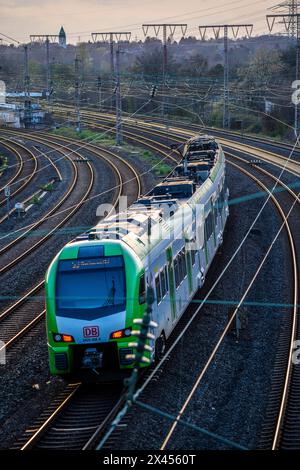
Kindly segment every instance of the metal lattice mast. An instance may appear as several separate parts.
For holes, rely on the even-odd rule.
[[[250,37],[252,33],[253,29],[253,24],[227,24],[223,25],[203,25],[199,26],[199,30],[200,34],[202,40],[205,40],[207,30],[212,30],[217,41],[220,37],[221,28],[223,30],[224,50],[224,92],[223,115],[223,128],[230,128],[230,101],[229,78],[229,46],[228,42],[229,34],[229,29],[231,29],[235,40],[238,36],[239,32],[241,28],[244,28],[248,37]]]
[[[289,36],[293,39],[297,39],[297,20],[295,15],[298,13],[300,4],[299,0],[285,0],[285,1],[278,4],[273,7],[270,8],[270,10],[283,14],[289,14],[291,17],[291,21],[289,22],[289,26],[287,32]]]
[[[110,48],[111,66],[111,71],[112,77],[114,74],[114,33],[110,33]]]
[[[30,85],[29,69],[28,62],[28,45],[24,45],[24,94],[25,98],[29,98],[30,96],[30,89],[29,91]]]
[[[121,91],[120,70],[120,52],[119,45],[116,52],[116,144],[118,145],[122,145],[123,141],[122,122],[122,104]]]
[[[297,14],[298,10],[298,4],[297,0],[291,0],[289,7],[289,14],[292,16],[293,20],[291,24],[290,33],[291,37],[296,38],[298,38],[298,25],[296,20],[295,22],[295,15]]]
[[[98,100],[99,111],[101,111],[102,107],[102,81],[100,76],[98,76],[97,81]]]
[[[119,43],[123,37],[124,37],[126,41],[130,41],[131,36],[131,32],[96,32],[91,34],[93,41],[94,42],[98,42],[100,36],[101,42],[105,42],[109,41],[110,53],[110,63],[112,81],[114,79],[115,75],[114,52],[114,42],[115,42]],[[113,107],[113,97],[111,100],[111,110]]]
[[[168,37],[168,29],[170,33],[170,37],[173,37],[175,32],[177,28],[180,28],[183,36],[185,36],[187,29],[187,24],[174,24],[170,23],[166,24],[143,24],[142,27],[145,36],[147,36],[149,29],[153,29],[153,30],[157,38],[162,29],[162,42],[163,52],[162,75],[162,93],[163,97],[162,102],[162,116],[164,120],[165,115],[166,93],[166,81],[168,69],[168,53],[167,49]]]
[[[29,74],[28,55],[28,44],[24,45],[24,117],[25,127],[27,127],[31,122],[31,111],[30,90],[30,78]]]
[[[74,65],[75,67],[75,105],[76,125],[76,131],[79,132],[81,131],[81,127],[80,108],[80,91],[79,64],[79,60],[76,54]]]
[[[291,21],[294,21],[296,25],[296,81],[300,80],[300,13],[295,13],[294,15],[288,14],[281,14],[267,15],[266,18],[270,33],[272,32],[276,20],[280,20],[284,23],[287,33],[290,29]],[[294,128],[295,136],[298,138],[300,131],[300,111],[299,107],[298,100],[295,100],[294,103],[295,110],[294,123]]]
[[[224,27],[224,103],[223,122],[223,126],[224,128],[228,128],[230,127],[229,106],[229,66],[228,45],[228,27],[226,24]]]
[[[51,97],[52,81],[51,77],[50,56],[50,43],[55,43],[55,42],[59,43],[59,35],[54,35],[46,34],[44,35],[30,35],[30,38],[31,42],[44,43],[45,43],[46,47],[46,83],[47,99],[49,105],[50,103]]]
[[[48,37],[47,36],[45,43],[46,41],[46,56],[47,74],[47,98],[49,104],[50,102],[51,84],[51,78],[50,59],[50,42]]]
[[[296,81],[299,80],[300,76],[300,15],[296,13],[297,19],[297,23],[296,21],[297,27],[297,33],[296,40],[297,38],[296,57]],[[296,100],[295,109],[295,123],[294,127],[295,129],[295,133],[298,138],[299,135],[299,131],[300,115],[299,117],[300,112],[299,105]]]

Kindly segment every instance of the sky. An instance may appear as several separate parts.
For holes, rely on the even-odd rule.
[[[185,1],[179,0],[0,0],[0,32],[21,42],[28,42],[30,34],[57,34],[62,24],[67,34],[67,42],[74,43],[81,41],[90,40],[92,32],[117,30],[115,31],[132,31],[132,38],[144,38],[141,25],[148,22],[187,23],[188,27],[187,35],[198,35],[198,25],[203,24],[236,23],[254,23],[254,35],[268,32],[265,16],[269,8],[279,3],[279,0],[192,0]],[[283,29],[283,25],[276,27],[275,32]]]

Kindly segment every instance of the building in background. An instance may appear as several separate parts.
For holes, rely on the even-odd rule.
[[[46,114],[39,104],[32,104],[30,108],[29,118],[28,113],[22,104],[0,103],[0,126],[6,127],[19,128],[27,128],[42,125],[45,123]]]
[[[1,103],[0,106],[0,126],[19,128],[21,127],[21,108],[20,106],[15,104],[11,104]]]

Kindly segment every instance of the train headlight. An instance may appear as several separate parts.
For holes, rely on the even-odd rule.
[[[118,339],[127,337],[131,336],[132,332],[131,326],[130,328],[127,328],[120,330],[115,331],[111,333],[110,338],[111,339]]]
[[[74,340],[73,336],[67,334],[53,333],[53,338],[55,342],[65,342],[67,343],[74,342]]]

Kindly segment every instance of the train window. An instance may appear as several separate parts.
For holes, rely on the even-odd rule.
[[[168,275],[167,267],[164,268],[165,278],[166,292],[170,291],[169,290]]]
[[[182,254],[181,251],[178,255],[178,269],[179,285],[182,281],[184,276],[183,273],[183,263]]]
[[[221,188],[219,194],[217,204],[216,203],[217,210],[219,214],[220,216],[223,208],[224,201],[223,203],[223,188]]]
[[[213,214],[213,225],[216,226],[217,224],[217,210],[215,206],[214,205]]]
[[[185,278],[187,274],[186,257],[185,248],[184,248],[181,253],[182,265],[182,279],[184,279]]]
[[[145,275],[144,275],[140,278],[139,291],[139,304],[144,304],[146,301],[146,290],[145,279]]]
[[[191,250],[191,258],[192,266],[194,266],[196,262],[196,252],[195,250]]]
[[[206,237],[207,241],[209,240],[212,235],[214,230],[214,227],[213,216],[211,212],[207,217],[205,221],[206,233]]]
[[[177,256],[174,261],[174,266],[175,280],[176,288],[179,287],[180,283],[180,279],[179,264],[179,260]]]
[[[160,274],[161,285],[162,299],[166,294],[166,284],[165,273],[163,269]]]
[[[103,258],[81,258],[73,260],[60,260],[59,262],[56,283],[56,302],[57,314],[62,317],[86,320],[91,320],[114,314],[125,310],[126,306],[126,283],[124,261],[122,256],[111,256]]]
[[[160,303],[162,298],[161,294],[161,290],[160,281],[159,275],[155,277],[156,292],[157,304],[159,304]]]

